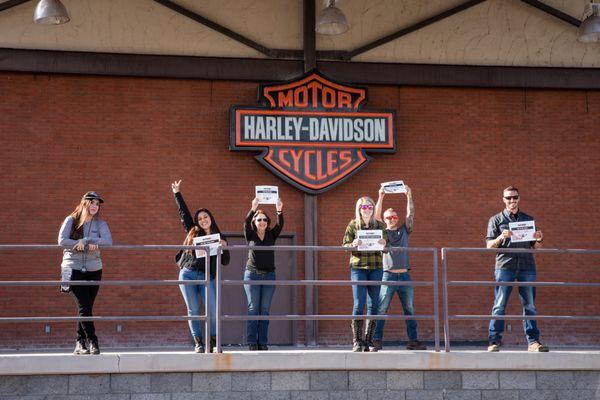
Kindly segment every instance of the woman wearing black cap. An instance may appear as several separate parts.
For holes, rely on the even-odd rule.
[[[63,260],[61,266],[61,275],[63,281],[100,281],[102,274],[102,264],[99,247],[112,245],[112,238],[107,223],[99,217],[100,204],[105,201],[95,192],[86,192],[73,212],[64,221],[60,229],[58,237],[58,244],[67,248],[63,250]],[[61,287],[61,291],[72,293],[76,303],[79,316],[84,317],[93,316],[93,305],[99,289],[98,285],[90,286],[69,285]],[[77,325],[77,339],[74,354],[99,354],[100,351],[93,321],[79,321]]]
[[[213,234],[220,234],[220,244],[225,247],[227,243],[212,214],[208,209],[202,208],[196,211],[193,218],[184,200],[179,188],[181,180],[172,183],[172,188],[178,208],[181,221],[187,233],[183,245],[194,245],[193,238]],[[179,254],[178,264],[180,268],[179,280],[206,280],[205,258],[196,258],[195,252],[188,250]],[[188,311],[188,316],[196,316],[201,315],[201,303],[205,297],[205,285],[180,285],[180,289],[184,298]],[[216,289],[214,280],[216,271],[217,256],[213,254],[210,258],[210,292],[211,296],[210,305],[210,325],[211,331],[210,344],[212,352],[216,344],[215,336],[216,324]],[[204,352],[203,334],[200,321],[196,320],[188,320],[190,330],[195,342],[195,352],[200,353]],[[221,257],[221,265],[228,265],[230,258],[229,251],[225,250]]]

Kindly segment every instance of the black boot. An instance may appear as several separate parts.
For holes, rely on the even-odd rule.
[[[81,355],[90,354],[90,352],[88,348],[87,347],[85,340],[81,339],[79,339],[78,341],[77,339],[76,346],[74,352],[75,355]]]
[[[100,353],[97,337],[89,340],[89,350],[90,354],[95,355],[101,354]]]
[[[374,344],[373,341],[373,337],[375,330],[376,324],[376,320],[367,320],[366,323],[365,342],[364,347],[364,351],[367,352],[377,352],[378,350]]]
[[[216,350],[216,338],[215,336],[211,336],[210,341],[210,349],[211,353],[214,353]]]
[[[205,351],[205,349],[202,337],[194,337],[195,347],[195,353],[204,353]]]
[[[363,321],[361,320],[352,320],[351,324],[353,339],[353,346],[352,351],[355,352],[361,352],[363,347],[362,335],[362,331]]]

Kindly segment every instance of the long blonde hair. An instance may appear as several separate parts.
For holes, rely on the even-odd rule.
[[[371,198],[367,196],[363,196],[358,199],[355,206],[355,223],[357,224],[357,228],[360,229],[362,222],[362,217],[360,213],[360,208],[363,203],[370,203],[373,207],[373,212],[367,226],[376,226],[375,219],[375,202]]]

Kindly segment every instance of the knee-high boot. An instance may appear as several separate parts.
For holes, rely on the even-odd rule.
[[[376,325],[376,320],[367,320],[366,323],[365,341],[364,346],[364,351],[367,352],[376,352],[378,351],[376,347],[374,346],[373,341],[373,336],[375,331]]]
[[[351,324],[353,339],[353,346],[352,351],[355,352],[361,352],[363,347],[362,333],[363,321],[361,320],[352,320]]]

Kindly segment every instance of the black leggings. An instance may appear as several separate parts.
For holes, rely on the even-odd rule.
[[[93,316],[93,306],[100,286],[87,286],[71,285],[71,292],[75,300],[79,316],[82,317]],[[95,327],[93,321],[77,321],[77,340],[82,341],[86,339],[92,341],[97,341],[97,337],[95,334]],[[94,271],[88,271],[84,273],[78,270],[72,270],[71,281],[84,281],[101,280],[102,270]]]

